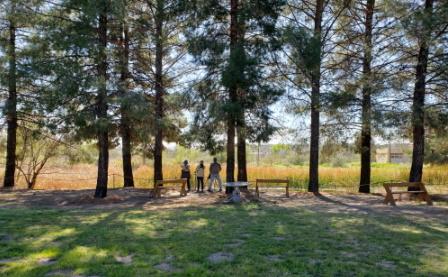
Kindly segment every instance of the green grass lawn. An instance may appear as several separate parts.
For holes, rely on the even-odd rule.
[[[303,208],[286,208],[253,204],[227,205],[146,211],[141,209],[101,210],[24,209],[0,208],[0,276],[7,276],[118,276],[369,276],[448,276],[448,225],[437,220],[410,221],[404,217],[373,213],[338,213],[323,211],[313,211]],[[233,260],[217,263],[210,262],[208,257],[215,252],[224,252],[233,255]],[[116,259],[132,255],[127,264]]]

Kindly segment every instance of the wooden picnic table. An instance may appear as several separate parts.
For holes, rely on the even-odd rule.
[[[383,185],[386,191],[386,194],[384,202],[386,204],[391,204],[392,206],[396,206],[396,202],[393,195],[399,195],[401,200],[401,195],[406,194],[416,194],[421,200],[426,201],[428,205],[432,205],[432,201],[430,196],[426,189],[424,183],[420,182],[395,182],[391,183],[384,183]],[[406,188],[406,191],[394,191],[393,188]],[[412,187],[417,189],[409,191],[408,188]]]

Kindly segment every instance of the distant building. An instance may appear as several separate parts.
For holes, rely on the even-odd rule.
[[[376,162],[381,163],[406,163],[410,162],[411,158],[412,144],[388,144],[390,145],[377,146],[376,151]]]

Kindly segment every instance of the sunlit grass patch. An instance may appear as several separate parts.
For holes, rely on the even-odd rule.
[[[103,276],[307,276],[392,276],[447,276],[448,222],[427,218],[416,222],[397,215],[376,213],[317,211],[304,208],[286,208],[256,204],[239,205],[221,205],[147,211],[136,209],[93,210],[19,209],[0,209],[0,217],[3,221],[0,233],[13,234],[14,239],[10,241],[1,241],[0,258],[5,260],[0,269],[0,276],[43,276],[53,272],[66,272],[86,276],[92,275]],[[208,258],[215,253],[231,254],[234,259],[213,264]]]

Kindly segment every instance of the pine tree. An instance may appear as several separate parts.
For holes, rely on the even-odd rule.
[[[28,61],[40,53],[33,48],[33,34],[35,30],[33,27],[41,18],[33,11],[42,5],[41,1],[34,1],[31,10],[28,6],[28,1],[11,0],[0,3],[0,23],[2,27],[0,30],[0,88],[7,92],[6,101],[3,111],[6,120],[7,130],[6,157],[4,178],[3,183],[4,187],[13,187],[15,184],[15,179],[17,159],[16,155],[17,141],[17,131],[23,121],[37,123],[41,119],[43,115],[34,113],[38,110],[39,103],[38,98],[38,89],[41,85],[36,82],[32,64]]]
[[[266,74],[263,70],[262,60],[267,57],[271,40],[274,35],[276,21],[283,1],[269,1],[257,2],[232,0],[226,3],[210,2],[197,2],[195,6],[190,7],[194,12],[194,25],[189,30],[190,51],[196,59],[197,63],[203,66],[205,72],[201,82],[195,88],[195,102],[199,102],[196,106],[195,128],[193,128],[194,137],[201,141],[205,149],[215,152],[223,148],[219,136],[225,131],[226,141],[227,167],[226,178],[228,182],[234,181],[235,155],[235,136],[238,136],[238,169],[237,180],[242,181],[247,180],[246,157],[246,151],[245,146],[247,139],[252,139],[249,135],[249,130],[266,128],[272,130],[265,117],[269,115],[269,105],[276,101],[282,91],[265,81]]]
[[[341,6],[339,1],[328,1],[314,0],[312,1],[304,1],[297,3],[294,1],[289,1],[284,13],[285,21],[283,34],[284,54],[276,58],[277,66],[286,83],[291,84],[293,90],[297,92],[300,96],[294,98],[302,99],[302,94],[307,98],[306,103],[307,107],[303,106],[303,103],[298,103],[293,109],[301,112],[305,111],[310,113],[310,151],[309,178],[308,191],[312,192],[316,194],[319,192],[319,152],[322,105],[322,79],[328,84],[332,81],[331,76],[326,75],[322,78],[322,68],[325,68],[329,63],[329,47],[331,35],[334,33],[334,22],[338,19],[342,12],[346,7],[345,3]]]
[[[316,56],[316,62],[310,70],[311,94],[311,124],[310,147],[309,179],[308,192],[319,193],[319,176],[318,172],[319,164],[319,154],[320,120],[320,86],[321,76],[322,34],[322,20],[324,9],[324,0],[316,0],[314,15],[314,26],[313,39],[316,43],[317,50],[315,54]]]
[[[119,23],[121,25],[120,34],[118,41],[119,45],[119,52],[120,80],[119,84],[120,98],[120,131],[122,146],[123,179],[124,187],[134,187],[134,182],[132,166],[132,153],[131,138],[132,128],[131,126],[132,122],[129,112],[132,108],[129,99],[130,74],[129,70],[130,46],[128,10],[129,1],[123,0],[120,9],[121,11]]]
[[[425,20],[422,35],[418,40],[419,46],[416,69],[415,78],[416,78],[413,97],[412,112],[413,138],[413,144],[412,161],[409,179],[410,182],[422,182],[423,173],[425,138],[425,128],[424,124],[425,112],[426,80],[429,51],[429,41],[431,37],[431,23],[427,19],[432,17],[433,9],[433,0],[426,0],[423,15],[426,19],[420,19]]]
[[[6,51],[8,59],[8,97],[6,102],[4,111],[7,123],[7,150],[5,172],[3,186],[6,187],[13,187],[15,184],[16,149],[17,131],[18,120],[17,117],[17,72],[16,68],[17,64],[16,56],[16,31],[17,27],[16,16],[16,12],[17,6],[16,1],[9,1],[5,10],[9,12],[7,20],[8,24],[8,42]]]
[[[443,46],[443,42],[448,33],[447,15],[448,3],[441,1],[425,0],[423,4],[398,1],[391,1],[392,10],[398,18],[400,18],[403,36],[406,42],[400,49],[403,53],[404,58],[400,62],[406,67],[412,69],[405,77],[405,83],[409,85],[413,83],[412,101],[411,114],[410,118],[412,123],[411,129],[413,145],[412,162],[409,178],[410,182],[421,182],[423,175],[423,168],[425,152],[425,128],[427,128],[428,109],[443,104],[435,102],[441,99],[437,91],[444,82],[440,80],[438,76],[443,76],[444,67],[440,67],[440,64],[446,61],[446,50]]]
[[[46,87],[41,92],[40,103],[45,106],[47,115],[52,115],[46,119],[46,123],[54,132],[65,133],[79,140],[96,139],[99,152],[97,182],[94,196],[102,198],[107,196],[109,149],[112,143],[110,136],[116,128],[111,117],[116,108],[110,104],[114,86],[108,77],[112,73],[110,63],[110,45],[112,41],[110,37],[110,21],[119,17],[117,6],[107,0],[82,2],[68,0],[60,3],[46,6],[44,19],[38,27],[42,29],[41,37],[37,37],[35,43],[42,53],[40,62],[36,63],[36,70],[40,71],[42,79],[49,81]]]
[[[108,94],[107,89],[108,71],[107,53],[108,33],[108,9],[109,4],[107,0],[102,1],[98,1],[98,16],[97,39],[97,43],[98,51],[96,59],[96,68],[98,76],[98,82],[95,112],[96,119],[98,123],[97,128],[98,146],[99,150],[97,183],[94,198],[103,198],[107,196],[108,173],[109,159],[109,133],[108,110]]]
[[[135,58],[133,66],[133,77],[135,84],[142,93],[146,107],[142,107],[146,114],[140,114],[136,124],[139,129],[136,133],[144,155],[152,157],[154,161],[154,181],[163,179],[163,141],[173,141],[178,142],[180,138],[180,129],[184,124],[180,111],[184,106],[179,99],[177,91],[185,88],[181,81],[191,68],[185,61],[186,48],[181,35],[188,21],[188,19],[182,6],[182,1],[170,0],[155,0],[153,1],[135,1],[132,11],[133,19],[133,32],[135,46],[133,50]]]
[[[371,168],[371,151],[372,129],[371,125],[372,117],[372,89],[370,79],[371,79],[372,55],[372,43],[373,21],[375,6],[375,0],[367,0],[365,11],[364,34],[365,34],[364,43],[363,70],[362,72],[364,81],[362,91],[362,115],[361,122],[362,120],[361,135],[361,168],[359,192],[366,193],[370,193]]]

